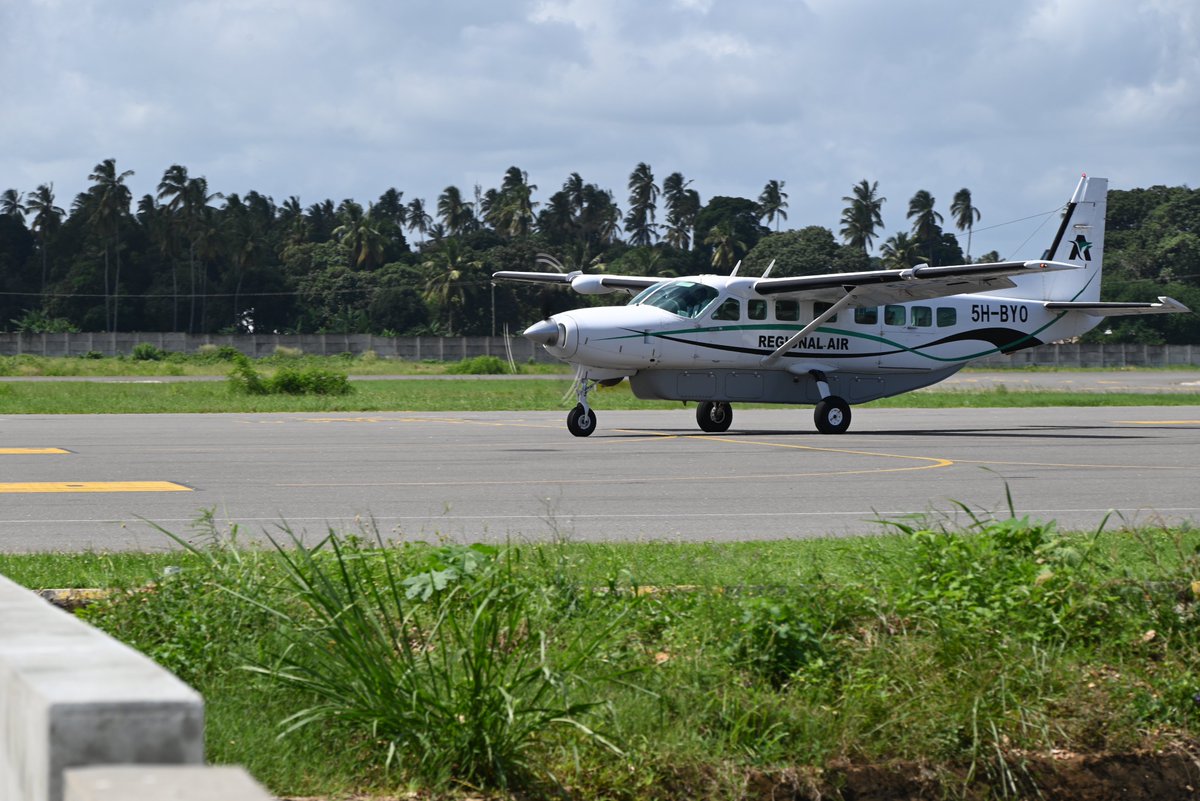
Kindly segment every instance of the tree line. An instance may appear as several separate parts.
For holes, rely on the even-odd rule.
[[[729,272],[738,261],[759,272],[774,260],[774,276],[998,260],[996,252],[971,256],[973,227],[983,218],[966,187],[954,195],[949,207],[951,231],[930,192],[920,189],[908,200],[905,229],[882,240],[884,203],[877,183],[863,179],[846,194],[838,232],[817,225],[781,230],[788,219],[785,181],[769,179],[756,199],[722,196],[705,199],[679,171],[658,182],[649,164],[639,163],[629,176],[623,211],[612,192],[573,173],[543,203],[533,200],[538,189],[516,165],[505,171],[497,187],[467,193],[448,185],[432,204],[391,187],[365,206],[352,199],[304,204],[294,195],[281,202],[252,190],[243,195],[213,191],[205,179],[176,164],[164,170],[155,192],[134,200],[126,181],[134,173],[107,159],[94,166],[88,187],[64,209],[48,183],[28,192],[8,188],[0,196],[0,329],[12,331],[178,331],[191,333],[312,332],[414,335],[485,335],[520,328],[545,315],[588,301],[558,289],[490,284],[495,270],[558,269],[670,276]],[[1200,192],[1183,187],[1110,191],[1105,292],[1115,300],[1169,294],[1200,308]],[[1111,338],[1150,342],[1200,342],[1200,328],[1192,316],[1114,322]]]

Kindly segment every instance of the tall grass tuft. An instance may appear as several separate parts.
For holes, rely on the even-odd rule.
[[[587,697],[588,683],[581,676],[620,618],[573,634],[562,635],[537,612],[543,607],[536,588],[515,571],[520,552],[507,549],[422,601],[392,548],[366,549],[332,534],[316,547],[308,549],[295,539],[289,544],[276,543],[276,553],[284,569],[289,600],[270,609],[281,621],[285,645],[271,660],[253,668],[285,686],[303,690],[316,700],[284,721],[286,731],[335,720],[363,725],[388,746],[387,765],[403,759],[405,768],[436,787],[452,783],[488,788],[519,788],[540,780],[534,747],[548,727],[566,726],[615,751],[615,746],[585,725],[583,718],[597,703]]]

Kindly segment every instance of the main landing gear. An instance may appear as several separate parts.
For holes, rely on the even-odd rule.
[[[851,411],[848,402],[842,398],[831,394],[826,375],[818,370],[814,370],[809,372],[815,381],[822,398],[816,405],[814,411],[814,420],[817,430],[823,434],[841,434],[848,430],[851,420]]]
[[[721,402],[706,401],[698,404],[696,412],[697,423],[700,429],[709,433],[719,433],[727,431],[731,427],[732,417],[732,409],[729,403]]]

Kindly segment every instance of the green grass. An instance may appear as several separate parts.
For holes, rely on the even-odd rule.
[[[237,540],[203,533],[199,551],[140,555],[0,555],[0,572],[30,586],[79,584],[139,588],[89,610],[87,618],[143,650],[199,688],[207,699],[209,759],[244,764],[276,793],[297,795],[390,792],[411,786],[520,785],[535,797],[562,782],[578,797],[642,799],[730,796],[749,773],[821,768],[834,778],[841,763],[915,759],[941,777],[947,797],[963,797],[967,780],[983,783],[999,796],[1006,782],[1026,782],[1020,754],[1061,749],[1089,754],[1195,743],[1200,722],[1200,633],[1196,584],[1200,576],[1200,529],[1140,529],[1060,534],[1045,522],[988,519],[960,532],[906,522],[879,536],[831,540],[733,543],[528,544],[466,561],[462,546],[407,544],[381,550],[361,532],[340,536],[339,553],[229,547]],[[505,780],[464,766],[492,758],[477,742],[453,739],[454,722],[484,715],[497,743],[506,737],[504,705],[530,697],[536,686],[504,679],[503,661],[512,659],[527,682],[543,675],[571,694],[572,714],[586,729],[542,719],[520,740]],[[423,704],[405,713],[402,696],[380,705],[373,694],[423,676],[434,682],[417,691]],[[320,723],[279,739],[289,715],[323,706]],[[451,739],[421,757],[424,724]],[[450,639],[427,638],[430,626],[443,619],[461,627]],[[467,684],[458,666],[473,664],[492,679]],[[591,730],[619,748],[619,754],[594,739]],[[444,703],[447,720],[426,712]],[[389,728],[384,716],[399,716],[400,729]],[[582,636],[594,645],[571,651]],[[472,661],[441,660],[470,652]]]
[[[0,376],[35,377],[128,377],[226,376],[234,364],[232,351],[193,354],[167,353],[160,359],[141,360],[130,357],[87,358],[83,357],[0,356]],[[499,360],[488,359],[486,363],[477,358],[459,362],[423,361],[417,362],[379,357],[373,354],[358,356],[311,356],[282,349],[276,355],[255,359],[254,365],[267,369],[288,366],[298,369],[328,369],[355,375],[437,375],[475,371],[485,367],[496,372],[506,372],[497,368]],[[571,370],[560,363],[518,363],[519,372],[526,374],[560,374]]]
[[[0,382],[0,414],[91,414],[100,411],[118,414],[157,413],[435,411],[502,411],[565,410],[575,403],[568,379],[495,380],[484,377],[479,379],[399,380],[352,381],[353,392],[343,396],[255,396],[232,393],[225,382],[119,383],[89,382]],[[924,390],[873,402],[863,407],[902,408],[1094,406],[1170,406],[1197,405],[1196,394],[1160,394],[1015,391],[997,390]],[[631,395],[627,383],[595,393],[591,402],[599,410],[679,409],[679,402],[639,400]],[[738,408],[771,408],[765,405],[745,404]]]

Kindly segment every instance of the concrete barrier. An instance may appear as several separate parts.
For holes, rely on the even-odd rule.
[[[272,801],[272,797],[240,767],[208,767],[174,766],[148,767],[138,766],[77,768],[66,771],[64,801]]]
[[[145,656],[54,606],[0,575],[0,798],[4,801],[63,801],[64,770],[80,766],[127,764],[203,764],[204,726],[203,702],[199,694]]]

